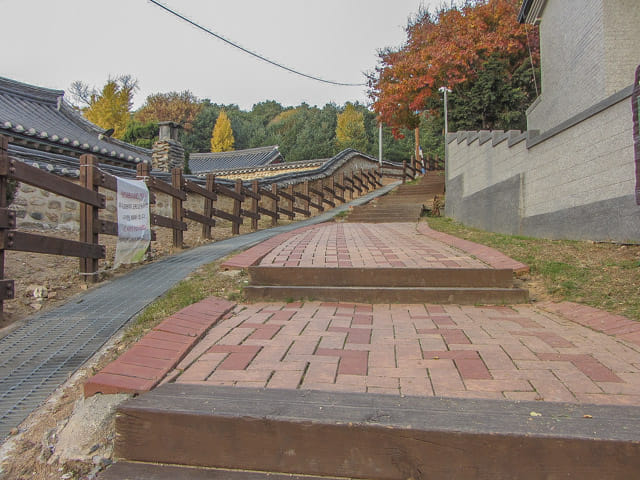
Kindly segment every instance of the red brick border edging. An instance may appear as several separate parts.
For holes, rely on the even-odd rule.
[[[431,229],[425,222],[420,222],[417,227],[419,232],[424,235],[467,252],[496,269],[501,269],[505,268],[513,270],[515,274],[525,273],[529,271],[529,266],[511,258],[499,251],[487,246],[463,239],[441,232]]]
[[[629,319],[623,316],[610,313],[593,307],[565,301],[560,303],[546,302],[542,302],[536,305],[537,307],[552,313],[560,315],[567,319],[597,331],[634,344],[640,346],[640,322]]]
[[[224,269],[243,269],[256,264],[268,254],[272,250],[293,236],[310,229],[316,228],[323,223],[301,227],[297,229],[277,235],[254,246],[230,258],[221,265]]]
[[[101,370],[84,384],[84,393],[85,399],[97,393],[109,394],[116,393],[142,393],[150,390],[158,384],[170,370],[174,368],[192,347],[203,337],[205,333],[237,304],[213,296],[186,307],[164,320],[119,357]]]

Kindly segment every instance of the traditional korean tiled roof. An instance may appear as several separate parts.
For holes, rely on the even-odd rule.
[[[205,153],[192,153],[189,158],[189,166],[191,171],[195,174],[199,174],[256,167],[277,163],[282,163],[284,159],[277,146],[269,146],[225,152]]]
[[[76,158],[87,152],[98,157],[100,162],[127,168],[134,168],[137,163],[151,161],[151,151],[103,135],[105,130],[89,122],[77,111],[64,101],[64,92],[35,86],[0,77],[0,133],[12,137],[11,145],[21,145],[28,150],[43,151]],[[15,154],[28,152],[16,150]]]

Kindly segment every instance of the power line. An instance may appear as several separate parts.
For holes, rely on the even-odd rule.
[[[294,74],[324,83],[341,86],[366,86],[366,83],[347,83],[328,80],[301,72],[269,59],[263,56],[245,48],[201,25],[155,0],[148,0],[153,4],[204,32],[252,56],[270,64]]]

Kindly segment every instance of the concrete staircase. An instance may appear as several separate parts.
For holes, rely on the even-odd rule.
[[[439,172],[430,172],[411,184],[402,184],[390,193],[371,202],[354,208],[344,221],[354,223],[418,222],[424,206],[431,206],[434,195],[444,195],[444,175]]]
[[[167,384],[120,405],[117,416],[115,456],[121,460],[100,475],[101,480],[150,480],[187,479],[196,480],[329,479],[412,480],[443,479],[470,480],[570,478],[583,480],[636,478],[640,468],[640,444],[637,429],[629,428],[638,418],[634,407],[583,405],[544,402],[522,402],[386,395],[173,384]]]
[[[514,287],[513,271],[509,269],[468,268],[329,268],[249,266],[250,284],[243,289],[248,299],[253,301],[302,299],[313,300],[372,303],[429,303],[470,305],[479,304],[503,304],[524,303],[528,302],[528,290]]]

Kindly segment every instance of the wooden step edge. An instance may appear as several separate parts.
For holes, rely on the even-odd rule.
[[[116,455],[130,460],[290,473],[300,475],[330,476],[379,480],[396,480],[438,478],[463,480],[563,478],[586,479],[632,479],[640,469],[640,432],[631,426],[637,419],[637,408],[540,402],[521,402],[327,392],[168,384],[119,406],[116,422]]]
[[[424,303],[474,305],[486,304],[491,305],[500,305],[528,303],[529,297],[527,290],[518,288],[458,288],[436,287],[342,287],[310,286],[249,286],[245,287],[244,292],[248,300],[252,301],[261,300],[281,301],[298,300],[368,303]]]
[[[491,287],[509,288],[513,286],[513,272],[509,269],[474,268],[374,268],[344,267],[334,268],[312,267],[286,267],[252,266],[248,268],[251,285],[269,285],[349,287]]]
[[[345,480],[344,477],[326,477],[304,476],[266,472],[242,470],[235,470],[201,467],[193,467],[181,465],[172,465],[152,463],[118,461],[107,469],[99,474],[98,480]]]

